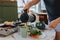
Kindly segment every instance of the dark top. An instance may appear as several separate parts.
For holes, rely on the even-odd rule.
[[[51,21],[59,17],[60,17],[60,0],[44,0],[45,5],[48,13],[49,19]]]

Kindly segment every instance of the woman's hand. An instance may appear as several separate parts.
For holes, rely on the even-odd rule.
[[[40,2],[40,0],[33,0],[26,5],[25,6],[23,10],[27,10],[28,13],[31,6],[32,8],[32,6],[38,4],[36,3]]]
[[[60,23],[60,18],[58,18],[52,21],[51,22],[49,25],[49,28],[56,28],[57,24]]]
[[[26,5],[23,10],[27,10],[28,13],[29,11],[30,6],[28,5]]]

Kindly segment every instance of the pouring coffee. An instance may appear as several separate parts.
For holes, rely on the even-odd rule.
[[[30,14],[26,11],[28,10],[23,10],[22,15],[21,13],[20,20],[23,22],[34,22],[36,20],[36,16],[34,14]]]

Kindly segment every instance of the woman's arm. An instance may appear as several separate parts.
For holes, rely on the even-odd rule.
[[[56,19],[59,24],[60,22],[60,17]]]
[[[60,17],[52,21],[51,22],[49,25],[50,28],[55,28],[58,24],[59,22],[60,24]]]
[[[38,3],[40,0],[33,0],[27,4],[24,8],[25,11],[26,9],[29,10],[29,8]]]

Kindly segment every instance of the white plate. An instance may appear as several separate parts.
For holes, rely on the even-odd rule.
[[[3,23],[1,24],[0,25],[1,26],[3,26],[5,24]]]

